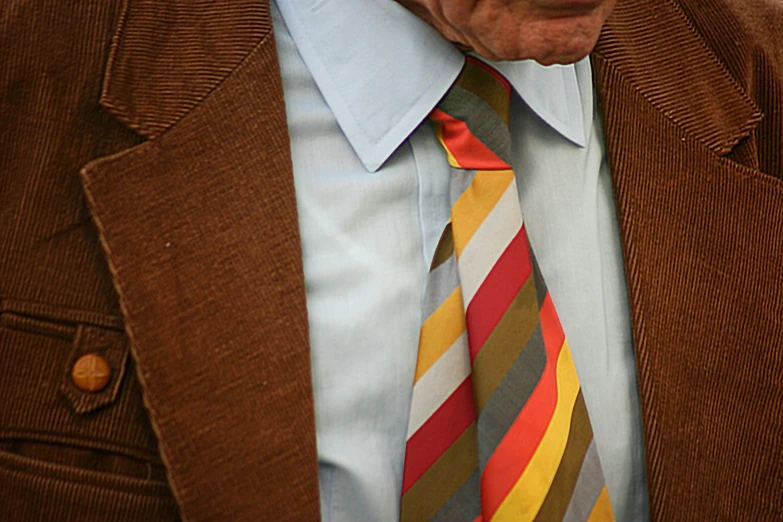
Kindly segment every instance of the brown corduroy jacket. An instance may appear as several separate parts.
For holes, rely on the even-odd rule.
[[[0,8],[0,521],[313,521],[319,519],[317,471],[305,297],[284,105],[268,6],[263,0],[192,1],[116,0],[82,2],[10,0]],[[783,3],[777,0],[620,0],[592,57],[621,229],[638,365],[651,511],[654,520],[783,520]],[[98,393],[83,393],[69,377],[74,360],[88,352],[103,355],[112,369],[108,386]]]

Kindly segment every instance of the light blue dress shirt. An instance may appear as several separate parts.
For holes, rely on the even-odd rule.
[[[301,233],[311,341],[322,517],[325,522],[392,522],[398,519],[405,441],[427,268],[449,213],[449,166],[426,117],[459,74],[464,56],[426,24],[391,0],[282,0],[272,8],[285,95]],[[517,91],[512,101],[511,130],[521,203],[528,233],[573,352],[618,521],[647,520],[647,500],[637,385],[627,299],[611,185],[593,93],[589,60],[572,66],[543,67],[531,61],[495,64]]]

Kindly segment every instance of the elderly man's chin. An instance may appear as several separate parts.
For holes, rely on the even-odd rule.
[[[545,65],[573,63],[587,56],[593,49],[598,39],[605,17],[593,16],[585,16],[543,21],[538,24],[531,24],[526,30],[526,34],[520,35],[515,39],[504,40],[500,39],[482,47],[475,48],[476,52],[487,58],[495,60],[510,60],[533,59]]]
[[[491,60],[512,60],[533,59],[545,65],[573,63],[584,57],[593,49],[605,21],[614,5],[615,0],[397,0],[403,5],[431,25],[449,40],[463,48],[472,49],[480,55]]]

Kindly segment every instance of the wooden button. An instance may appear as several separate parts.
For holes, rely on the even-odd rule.
[[[73,366],[71,374],[74,384],[81,390],[87,392],[98,392],[105,388],[109,381],[111,376],[111,370],[109,365],[105,358],[97,354],[87,354],[80,357]]]

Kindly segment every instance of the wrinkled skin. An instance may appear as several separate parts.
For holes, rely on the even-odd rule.
[[[533,59],[545,65],[572,63],[586,56],[594,47],[603,24],[614,5],[615,0],[398,0],[398,2],[423,19],[449,40],[463,47],[470,49],[491,60],[510,60]]]

